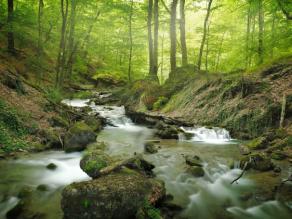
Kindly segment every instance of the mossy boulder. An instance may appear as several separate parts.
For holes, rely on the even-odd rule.
[[[168,125],[162,122],[158,122],[155,127],[156,129],[155,135],[163,139],[178,139],[179,137],[179,133],[178,129],[174,126],[170,125]]]
[[[80,162],[80,166],[83,171],[87,173],[90,177],[95,178],[99,177],[101,175],[100,171],[108,166],[113,162],[111,158],[106,154],[102,151],[98,150],[94,150],[96,151],[87,152],[81,160]]]
[[[267,148],[268,144],[267,139],[264,137],[260,137],[258,138],[257,138],[248,143],[246,146],[251,149],[254,150],[264,149]]]
[[[185,158],[186,164],[190,166],[194,166],[201,167],[203,166],[202,161],[200,157],[196,155],[186,155]]]
[[[246,164],[246,169],[252,169],[260,171],[268,171],[273,170],[274,166],[270,158],[263,154],[257,153],[246,156],[245,156],[240,159],[240,168],[242,168],[243,169]]]
[[[88,126],[85,122],[77,122],[72,126],[66,134],[65,137],[64,143],[65,151],[68,152],[76,151],[80,151],[84,150],[87,146],[89,144],[96,141],[96,138],[97,136],[93,129]]]
[[[40,130],[39,135],[41,139],[41,142],[44,146],[45,144],[47,148],[53,148],[55,149],[62,148],[62,144],[60,140],[60,136],[58,132],[54,129],[52,128],[51,128],[44,130]]]
[[[93,115],[89,115],[83,118],[85,123],[96,132],[101,131],[103,127],[103,123],[102,119],[99,118]]]
[[[144,151],[147,153],[153,154],[158,152],[158,150],[154,143],[152,142],[146,142],[144,145]]]
[[[274,151],[271,155],[271,158],[275,160],[283,160],[287,157],[285,153],[283,151],[277,150],[278,151]]]
[[[64,189],[62,193],[62,207],[64,214],[64,219],[75,218],[100,219],[107,219],[116,218],[123,219],[134,218],[139,209],[143,208],[145,201],[154,206],[158,201],[164,197],[165,191],[164,183],[155,179],[149,178],[134,171],[121,170],[91,181],[76,183],[71,184]]]
[[[192,167],[188,167],[187,172],[188,173],[195,177],[202,177],[206,174],[205,173],[202,167],[196,166],[190,166]]]

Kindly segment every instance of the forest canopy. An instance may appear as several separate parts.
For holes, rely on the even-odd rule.
[[[189,69],[213,72],[231,72],[250,69],[278,58],[291,54],[292,31],[291,26],[291,0],[285,0],[144,0],[49,0],[2,0],[0,6],[0,31],[5,34],[1,35],[1,49],[15,53],[15,51],[35,47],[37,54],[32,58],[31,63],[42,63],[45,69],[42,57],[49,57],[56,62],[56,85],[60,86],[65,81],[73,79],[80,75],[109,74],[118,76],[130,81],[151,76],[163,83],[168,77],[170,72],[174,72],[177,67],[185,67]]]

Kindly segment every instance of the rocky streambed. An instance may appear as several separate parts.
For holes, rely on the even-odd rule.
[[[273,167],[266,171],[253,168],[242,175],[240,142],[231,139],[227,131],[222,129],[194,128],[186,128],[178,133],[178,127],[169,122],[164,121],[157,124],[157,121],[143,125],[137,125],[126,115],[124,107],[97,105],[90,101],[75,100],[64,102],[73,107],[83,107],[90,108],[89,113],[106,119],[108,124],[97,136],[97,142],[85,141],[93,137],[84,127],[83,123],[77,127],[71,129],[64,142],[71,142],[66,152],[88,148],[83,152],[66,153],[59,151],[44,152],[39,154],[28,155],[17,160],[1,161],[1,172],[0,188],[1,192],[0,217],[19,218],[160,218],[291,218],[291,186],[289,182],[281,185],[281,180],[290,176],[291,170],[289,164],[281,161],[273,162]],[[83,134],[79,135],[76,129],[83,130]],[[238,181],[232,182],[239,177]]]

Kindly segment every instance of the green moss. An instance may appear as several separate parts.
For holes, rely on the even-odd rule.
[[[70,128],[69,132],[73,134],[79,133],[81,132],[94,131],[84,122],[78,122],[74,124],[73,127]]]
[[[142,207],[137,213],[136,218],[141,219],[162,219],[162,217],[159,209],[155,208],[154,206],[149,203],[149,201],[145,201]]]
[[[90,200],[86,199],[85,198],[82,202],[82,204],[84,207],[85,208],[89,208],[90,206]]]
[[[248,143],[247,146],[249,148],[255,150],[261,149],[265,149],[267,147],[267,143],[265,138],[264,137],[261,137],[257,138]]]
[[[93,172],[97,170],[100,170],[108,166],[107,162],[101,157],[96,156],[94,160],[91,160],[86,163],[84,170],[87,172]]]

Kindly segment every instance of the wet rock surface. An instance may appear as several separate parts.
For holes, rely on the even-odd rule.
[[[66,134],[65,136],[64,143],[65,151],[68,152],[77,151],[81,151],[85,149],[87,145],[91,143],[96,141],[97,134],[93,131],[93,129],[89,127],[86,123],[82,122],[77,122],[72,126]]]
[[[163,198],[165,191],[164,184],[160,181],[153,179],[147,177],[127,168],[123,168],[121,171],[110,174],[91,181],[71,184],[65,188],[62,194],[62,207],[65,219],[79,218],[96,219],[118,218],[123,219],[134,218],[139,209],[143,207],[146,201],[153,205]]]

